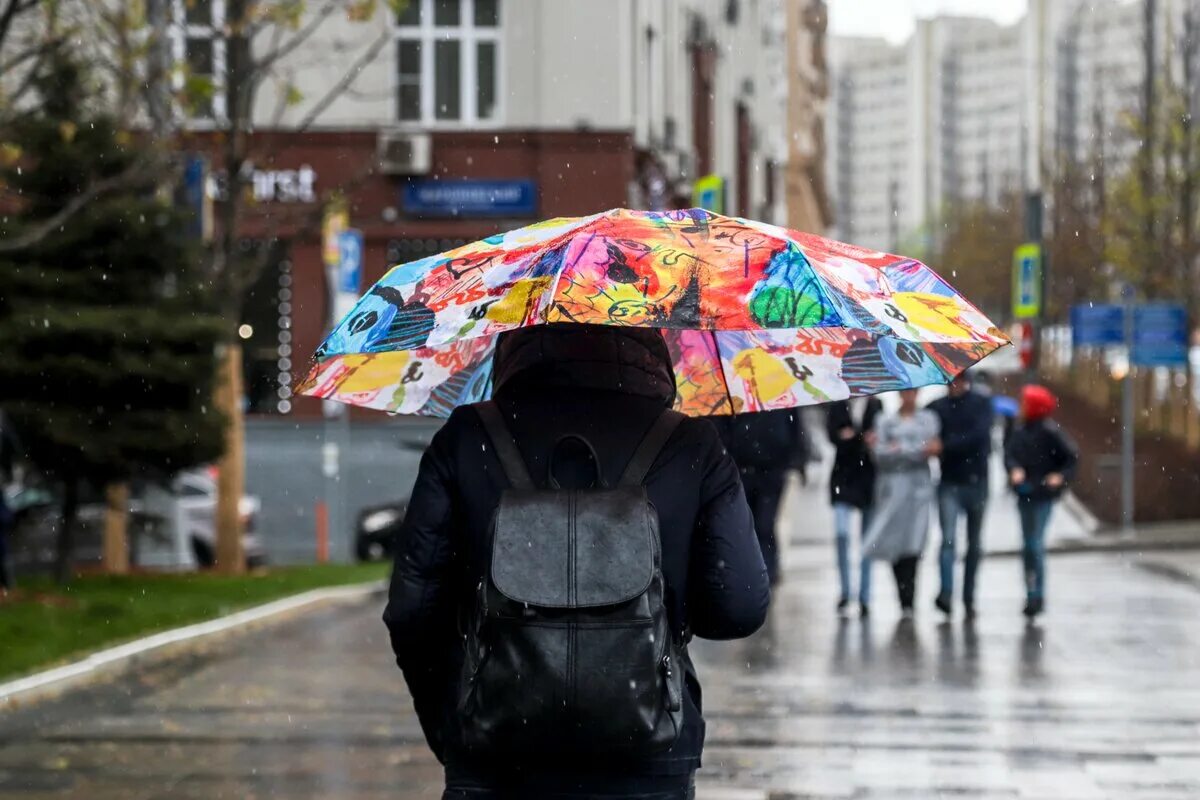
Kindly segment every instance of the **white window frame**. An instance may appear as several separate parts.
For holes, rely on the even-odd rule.
[[[188,38],[210,39],[213,49],[213,80],[212,116],[194,116],[184,111],[189,127],[199,128],[214,127],[225,122],[227,118],[227,103],[222,81],[226,68],[226,41],[222,33],[226,16],[226,0],[212,0],[212,19],[209,25],[190,24],[187,19],[187,0],[169,0],[172,19],[170,34],[173,60],[179,68],[173,73],[172,84],[175,91],[182,91],[185,85],[183,71],[188,63],[186,48]]]
[[[428,129],[457,129],[501,126],[505,114],[503,83],[505,60],[502,34],[505,18],[505,0],[497,0],[497,25],[493,27],[476,27],[474,23],[475,0],[460,0],[460,17],[458,26],[438,26],[434,24],[435,0],[409,0],[421,6],[420,25],[402,25],[392,16],[394,46],[392,52],[391,80],[393,103],[393,118],[398,126]],[[461,42],[460,99],[461,116],[457,120],[438,119],[436,113],[435,42],[452,40]],[[399,43],[403,40],[419,41],[421,45],[420,62],[420,119],[400,119],[399,80]],[[491,118],[479,118],[477,112],[477,44],[491,42],[495,48],[495,101]]]

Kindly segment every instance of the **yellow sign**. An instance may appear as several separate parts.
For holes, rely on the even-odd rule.
[[[1037,243],[1028,243],[1017,247],[1014,253],[1012,298],[1013,316],[1017,319],[1033,319],[1040,316],[1042,308],[1042,246]]]
[[[349,228],[349,214],[344,201],[338,197],[329,202],[325,210],[322,222],[322,237],[323,259],[326,268],[336,268],[340,262],[339,237],[341,233]]]
[[[724,214],[725,190],[725,181],[721,176],[709,174],[696,179],[693,185],[693,205],[719,214]]]

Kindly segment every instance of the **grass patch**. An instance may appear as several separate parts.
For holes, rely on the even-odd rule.
[[[106,576],[81,576],[66,587],[58,587],[48,581],[30,580],[23,582],[15,595],[0,603],[0,679],[11,678],[144,635],[225,615],[237,610],[315,588],[377,580],[387,576],[386,564],[358,564],[275,568],[259,575],[231,576],[205,574]]]

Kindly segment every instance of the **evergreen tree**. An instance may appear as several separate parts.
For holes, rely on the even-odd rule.
[[[149,156],[143,143],[97,109],[98,88],[90,83],[86,69],[62,47],[42,64],[34,81],[39,106],[12,122],[0,137],[21,150],[14,163],[0,166],[0,194],[13,202],[0,216],[0,238],[15,237],[50,218],[97,183],[117,179],[120,188],[99,194],[57,231],[32,245],[0,257],[0,404],[15,420],[31,464],[61,484],[63,498],[57,571],[61,581],[69,575],[72,531],[81,484],[103,485],[137,476],[163,476],[215,458],[221,449],[222,421],[211,405],[216,344],[222,332],[196,249],[187,237],[184,216],[161,197],[161,160]]]

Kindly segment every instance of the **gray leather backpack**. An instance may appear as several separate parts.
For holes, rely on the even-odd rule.
[[[510,482],[492,519],[490,569],[477,588],[476,605],[465,627],[466,656],[459,689],[458,719],[464,747],[475,753],[635,758],[672,746],[682,725],[682,665],[685,643],[672,637],[665,606],[658,516],[642,484],[646,474],[682,416],[665,411],[636,450],[617,486],[605,487],[593,446],[579,435],[560,438],[578,440],[589,450],[598,474],[592,489],[560,489],[550,457],[550,488],[536,487],[498,408],[490,402],[476,406]]]

